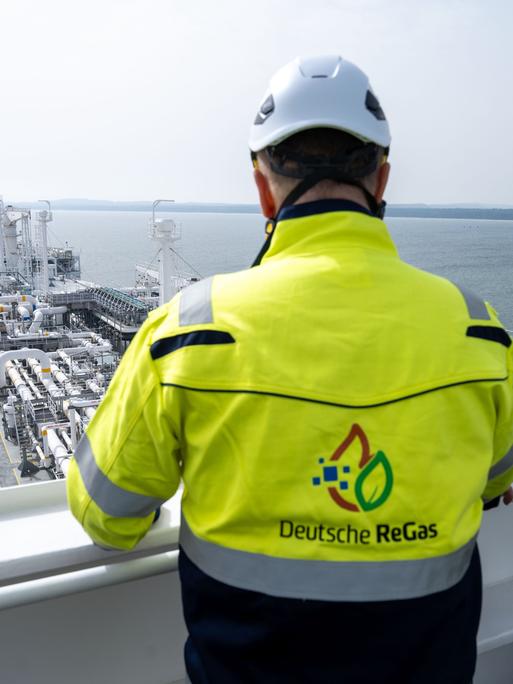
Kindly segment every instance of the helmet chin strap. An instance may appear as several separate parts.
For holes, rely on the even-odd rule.
[[[280,212],[285,206],[289,206],[293,204],[309,190],[318,183],[324,180],[332,180],[359,188],[363,193],[369,205],[372,214],[379,219],[383,219],[387,202],[383,201],[378,203],[376,199],[363,184],[356,180],[349,177],[344,173],[333,169],[326,169],[317,171],[308,175],[299,182],[285,198],[277,210],[274,217],[269,219],[266,224],[266,239],[255,260],[252,265],[252,267],[260,264],[262,259],[270,247]]]

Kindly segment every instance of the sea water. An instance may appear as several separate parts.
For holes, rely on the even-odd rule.
[[[411,264],[446,277],[474,291],[494,305],[506,327],[513,330],[513,221],[457,219],[389,218],[386,222],[402,258]],[[49,226],[49,243],[53,246],[71,246],[80,253],[83,279],[116,287],[134,285],[136,263],[147,262],[157,268],[158,244],[148,238],[150,215],[144,212],[84,211],[54,211],[54,221]],[[178,256],[176,262],[180,269],[203,276],[246,268],[251,264],[263,241],[263,218],[255,214],[165,213],[162,217],[171,218],[181,225],[182,237],[175,245],[176,251],[195,269],[187,268]]]

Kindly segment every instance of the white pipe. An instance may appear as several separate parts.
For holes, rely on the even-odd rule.
[[[63,411],[66,416],[69,420],[70,424],[71,440],[73,444],[73,449],[75,449],[77,445],[78,441],[78,435],[77,426],[83,423],[81,415],[78,412],[74,407],[75,403],[80,403],[81,400],[73,399],[73,405],[71,405],[71,401],[67,400],[63,402]],[[91,404],[91,401],[86,403]],[[96,404],[99,402],[95,402]]]
[[[41,309],[37,309],[34,314],[33,322],[32,323],[29,329],[29,333],[34,333],[38,332],[41,326],[43,319],[43,313]]]
[[[83,346],[78,347],[61,348],[54,352],[50,352],[48,355],[51,359],[62,358],[61,352],[63,352],[69,356],[80,355],[86,355],[87,353]]]
[[[93,380],[92,379],[88,379],[87,381],[86,379],[86,387],[96,394],[100,394],[102,390],[101,389],[99,385]]]
[[[48,468],[52,465],[51,459],[46,455],[39,445],[38,442],[30,428],[28,428],[28,432],[30,437],[32,441],[32,446],[41,461],[43,467]],[[47,446],[46,440],[45,442],[46,446]]]
[[[101,401],[98,399],[85,399],[73,398],[72,402],[72,406],[76,408],[93,407],[97,407]]]
[[[105,342],[107,343],[95,345],[94,347],[90,347],[89,350],[90,355],[95,355],[99,353],[106,352],[108,353],[112,351],[112,344],[109,342]]]
[[[90,342],[83,342],[83,346],[87,349],[87,351],[90,356],[94,356],[103,352],[110,353],[112,350],[112,346],[110,342],[104,342],[100,344],[94,344]]]
[[[55,307],[49,307],[39,308],[35,310],[33,322],[29,329],[29,333],[34,333],[38,331],[42,325],[43,317],[52,315],[57,314],[62,314],[67,313],[67,306],[57,306]]]
[[[110,343],[105,339],[98,334],[97,333],[93,333],[92,336],[93,341],[98,344],[105,344],[110,345]]]
[[[65,385],[70,382],[69,379],[64,372],[59,369],[57,365],[52,363],[50,366],[51,372],[53,376],[57,381],[60,385]]]
[[[66,429],[61,429],[60,432],[60,436],[65,443],[68,450],[73,451],[74,447],[73,446],[72,441],[69,436],[65,430]]]
[[[57,355],[69,366],[70,366],[71,360],[69,355],[63,349],[59,349],[58,351],[57,349]]]
[[[0,296],[0,303],[19,303],[28,302],[32,304],[37,304],[38,302],[37,298],[31,295],[26,295],[19,294],[15,295],[4,295]]]
[[[53,381],[51,375],[44,374],[44,370],[39,362],[35,359],[29,359],[28,362],[32,369],[32,370],[45,387],[49,394],[54,398],[62,396],[62,391]],[[51,364],[50,366],[50,374],[51,372]]]
[[[59,353],[61,350],[65,354],[69,356],[86,356],[87,354],[87,350],[82,346],[78,347],[64,348],[59,349]]]
[[[7,363],[2,367],[2,371],[5,379],[5,371],[6,369],[13,384],[20,397],[24,401],[30,401],[34,399],[34,398],[31,392],[16,369],[11,361],[7,361]]]
[[[62,390],[50,379],[42,379],[42,382],[52,398],[62,398],[63,394]],[[38,373],[39,377],[40,377],[41,373]]]
[[[43,428],[43,432],[46,429],[48,445],[53,455],[57,458],[67,458],[69,455],[66,448],[61,441],[56,432],[54,428]]]
[[[107,340],[103,338],[98,334],[89,332],[90,333],[68,333],[67,338],[76,339],[80,346],[68,348],[61,348],[55,353],[60,355],[64,359],[61,353],[62,352],[69,355],[79,354],[81,352],[93,356],[104,352],[109,353],[112,351],[112,344]]]
[[[68,309],[67,310],[67,306],[63,305],[62,306],[48,307],[41,307],[36,309],[36,312],[39,311],[44,315],[49,315],[62,314],[67,313]]]
[[[35,385],[28,375],[25,369],[24,369],[20,367],[17,369],[24,379],[37,399],[42,399],[42,395],[38,388]]]
[[[41,350],[24,348],[19,350],[12,350],[0,353],[0,387],[6,386],[5,367],[6,363],[11,360],[26,359],[36,359],[40,361],[42,367],[43,377],[50,378],[50,372],[51,362],[47,354]]]
[[[35,340],[41,340],[42,334],[40,333],[31,334],[30,332],[26,333],[20,333],[18,332],[15,337],[18,339]],[[62,334],[55,331],[47,332],[45,331],[43,336],[48,337],[52,339],[60,339],[66,336],[65,334]]]
[[[54,457],[58,466],[61,468],[62,472],[66,475],[69,467],[69,460],[71,456],[57,435],[54,429],[46,429],[46,435],[48,446]],[[43,427],[43,435],[45,431]]]
[[[75,451],[78,442],[77,437],[77,418],[80,422],[80,418],[77,412],[73,408],[69,408],[69,403],[65,402],[67,407],[64,410],[70,422],[71,442],[73,452]]]
[[[74,396],[78,395],[81,393],[80,389],[74,387],[74,386],[70,380],[64,372],[58,368],[57,364],[51,364],[50,368],[52,375],[59,384],[63,386],[65,390],[69,395]]]
[[[68,366],[69,370],[72,375],[75,374],[80,373],[80,368],[78,364],[72,360],[70,356],[62,349],[57,352],[59,356]]]
[[[18,305],[17,310],[18,315],[24,320],[28,320],[32,317],[26,306]]]
[[[84,411],[85,415],[91,420],[95,414],[96,410],[96,408],[94,407],[88,407],[84,409]]]

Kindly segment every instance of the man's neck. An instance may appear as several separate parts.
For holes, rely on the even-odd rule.
[[[349,200],[358,204],[367,209],[370,209],[364,194],[360,188],[352,186],[331,183],[328,185],[314,186],[298,199],[295,203],[296,205],[320,200],[333,199]]]

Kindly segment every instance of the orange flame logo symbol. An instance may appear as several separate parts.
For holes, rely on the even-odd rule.
[[[347,436],[334,452],[328,461],[329,465],[323,466],[323,481],[329,483],[327,490],[331,498],[338,506],[352,512],[371,511],[385,503],[393,489],[393,471],[388,459],[383,451],[371,452],[368,438],[359,424],[353,424]],[[345,479],[340,479],[340,468],[336,465],[355,441],[359,442],[361,455],[358,462],[358,468],[359,472],[354,482],[354,492],[356,503],[349,500],[340,493],[349,489],[349,482]],[[321,478],[316,477],[312,480],[314,485],[321,485]],[[342,465],[342,473],[350,472],[350,466]],[[320,458],[319,462],[324,464],[324,459]]]

